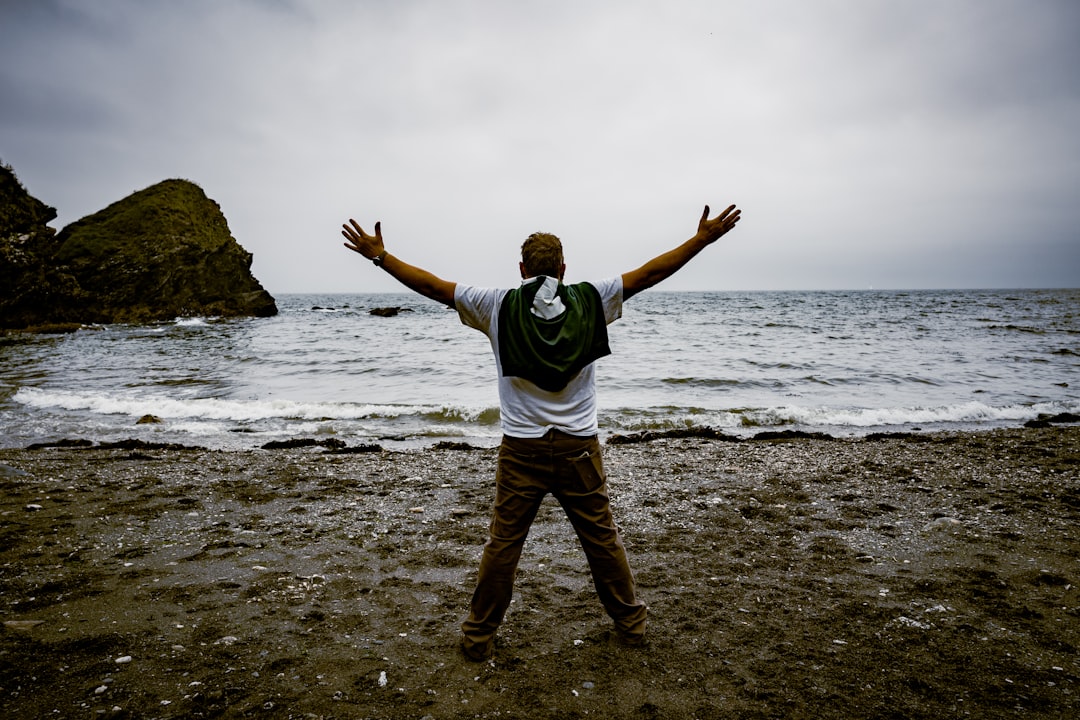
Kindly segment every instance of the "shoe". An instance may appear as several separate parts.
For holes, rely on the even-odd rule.
[[[470,643],[463,634],[461,642],[461,650],[466,659],[472,662],[484,662],[490,659],[493,655],[493,643],[481,644]]]
[[[645,633],[633,635],[616,632],[616,636],[620,645],[627,647],[638,648],[647,646],[647,642]]]

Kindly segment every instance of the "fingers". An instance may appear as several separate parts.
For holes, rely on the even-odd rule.
[[[355,220],[350,219],[349,223],[343,224],[341,234],[348,242],[344,243],[345,247],[362,255],[363,254],[359,247],[359,243],[363,242],[364,232]]]
[[[367,258],[376,254],[382,247],[381,222],[376,222],[374,227],[375,235],[370,235],[365,232],[355,219],[350,219],[347,223],[343,224],[341,232],[348,242],[344,243],[345,247]]]
[[[354,219],[350,219],[348,223],[343,225],[342,234],[347,238],[354,241],[369,239],[377,239],[381,240],[381,223],[377,221],[375,225],[375,235],[371,236],[364,232],[359,224]]]
[[[707,223],[721,223],[727,220],[737,220],[740,214],[735,205],[733,204],[729,206],[714,219],[709,220],[710,207],[706,203],[702,217],[699,224],[703,225]]]
[[[737,221],[741,215],[741,211],[737,209],[735,205],[730,205],[712,221],[715,223],[721,223],[730,225]]]
[[[699,223],[699,233],[711,243],[731,230],[740,219],[741,213],[733,203],[713,219],[709,220],[709,205],[705,206],[704,213]]]

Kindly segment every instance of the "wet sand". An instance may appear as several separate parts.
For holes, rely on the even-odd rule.
[[[471,593],[493,493],[494,450],[447,448],[404,452],[337,452],[323,446],[228,452],[138,446],[0,450],[0,716],[15,718],[582,718],[807,718],[1080,717],[1080,426],[1060,427],[838,440],[803,438],[735,442],[708,438],[666,438],[604,447],[613,507],[650,614],[649,643],[641,649],[619,646],[593,591],[585,560],[557,503],[548,498],[526,545],[511,608],[490,663],[470,663],[458,651],[458,629]]]

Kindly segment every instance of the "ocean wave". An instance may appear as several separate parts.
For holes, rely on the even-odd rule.
[[[602,412],[603,422],[617,429],[628,431],[665,430],[707,426],[728,430],[790,426],[813,428],[845,428],[863,430],[890,427],[944,426],[955,425],[993,425],[1021,423],[1045,415],[1080,412],[1080,403],[1054,402],[996,407],[976,401],[953,405],[930,407],[852,408],[785,406],[762,408],[740,408],[725,410],[710,410],[698,408],[668,408],[660,412],[625,409]]]
[[[412,416],[446,423],[491,424],[498,420],[498,410],[489,408],[451,407],[436,405],[404,405],[292,401],[288,400],[252,400],[248,401],[214,398],[181,399],[159,396],[132,396],[58,391],[23,386],[12,396],[12,400],[33,408],[81,411],[103,415],[124,415],[137,418],[149,413],[164,419],[237,422],[254,422],[270,420],[390,420]]]
[[[710,388],[739,387],[759,385],[761,383],[748,382],[736,379],[714,378],[684,377],[669,377],[662,378],[660,382],[670,385],[683,386],[698,386]]]
[[[859,408],[811,408],[788,406],[753,412],[760,425],[782,425],[831,426],[861,428],[870,428],[888,426],[935,425],[960,423],[969,424],[1011,422],[1021,422],[1035,418],[1042,414],[1070,411],[1060,403],[1045,403],[1034,405],[1016,405],[997,407],[978,402],[969,402],[960,404],[934,407]]]
[[[500,413],[498,408],[469,408],[445,406],[433,411],[425,411],[418,413],[425,419],[440,422],[448,422],[455,423],[459,422],[483,425],[495,425],[499,423]]]

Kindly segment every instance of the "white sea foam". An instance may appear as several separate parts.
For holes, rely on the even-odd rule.
[[[1080,403],[1043,403],[994,407],[978,402],[970,402],[956,405],[933,407],[851,408],[784,406],[737,410],[670,409],[667,413],[644,413],[631,409],[602,413],[602,420],[620,430],[660,430],[707,426],[722,430],[798,426],[803,427],[865,430],[892,427],[967,425],[992,425],[1021,423],[1045,415],[1080,412]]]
[[[170,429],[205,438],[226,432],[237,424],[260,423],[261,430],[284,434],[334,434],[341,430],[376,435],[387,430],[386,423],[407,421],[411,432],[426,435],[445,435],[448,426],[459,425],[496,427],[497,413],[492,410],[441,406],[389,405],[320,402],[310,403],[282,400],[181,399],[155,395],[132,396],[57,391],[28,387],[18,389],[12,399],[32,408],[87,412],[97,416],[120,415],[136,418],[149,414],[170,421]],[[889,427],[1019,423],[1045,415],[1080,411],[1080,403],[1044,403],[995,407],[975,401],[951,406],[882,408],[845,408],[788,406],[735,410],[667,409],[663,412],[645,412],[634,409],[601,411],[601,422],[605,429],[628,431],[708,426],[728,430],[792,426],[862,430]]]
[[[211,398],[182,399],[173,397],[148,395],[117,395],[56,391],[23,386],[12,396],[15,401],[35,408],[53,408],[107,415],[117,414],[138,417],[149,414],[168,419],[190,419],[241,422],[251,422],[267,420],[305,420],[317,423],[328,420],[390,419],[415,415],[470,422],[478,420],[486,411],[481,408],[451,408],[435,405],[390,405],[319,402],[309,403],[286,400],[253,400],[247,401]]]
[[[863,428],[907,425],[957,423],[992,423],[1008,421],[1024,421],[1035,418],[1042,414],[1053,414],[1070,411],[1065,405],[1058,403],[1042,403],[1028,406],[1014,405],[1003,407],[994,407],[978,402],[968,402],[963,404],[933,407],[866,408],[810,408],[791,406],[774,408],[747,413],[762,425],[781,425],[790,424]]]

